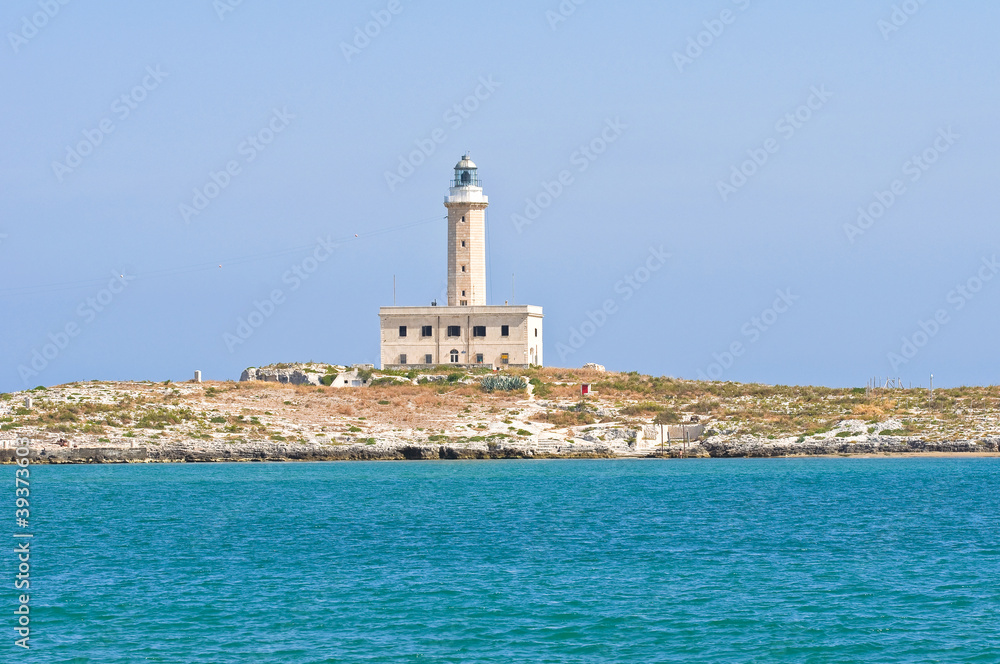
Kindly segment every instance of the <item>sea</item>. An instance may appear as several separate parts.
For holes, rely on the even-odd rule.
[[[11,544],[0,561],[5,588],[2,662],[253,662],[276,663],[343,662],[684,662],[689,663],[1000,662],[1000,458],[798,458],[794,459],[549,460],[30,466],[30,591],[14,591],[18,560]],[[30,650],[15,646],[19,595],[29,593]],[[4,466],[11,525],[14,534],[14,466]]]

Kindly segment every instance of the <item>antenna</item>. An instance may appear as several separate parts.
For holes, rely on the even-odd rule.
[[[516,304],[515,291],[515,275],[516,274],[512,273],[512,289],[511,300],[512,304]]]
[[[396,306],[396,275],[393,275],[393,306]]]

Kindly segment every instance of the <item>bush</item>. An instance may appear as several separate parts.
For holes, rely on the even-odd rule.
[[[659,411],[654,419],[654,423],[667,425],[679,423],[681,419],[680,415],[675,410],[664,408]]]
[[[452,383],[456,382],[464,377],[464,374],[460,372],[452,372],[447,377],[448,382],[452,382]]]
[[[533,377],[529,381],[533,388],[533,394],[539,398],[547,398],[551,393],[552,389],[550,385],[541,381],[539,378]]]
[[[483,378],[480,383],[482,389],[487,392],[500,391],[511,391],[522,390],[526,388],[528,383],[523,377],[503,374],[499,375],[490,375]]]
[[[339,373],[330,373],[323,376],[320,380],[321,384],[328,387],[332,385],[334,380],[338,377]]]
[[[654,402],[642,402],[621,409],[620,413],[624,415],[641,415],[651,413],[659,413],[665,408],[661,405]]]

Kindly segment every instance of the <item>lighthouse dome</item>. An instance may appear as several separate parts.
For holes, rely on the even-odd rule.
[[[481,185],[477,173],[477,166],[471,159],[467,152],[456,165],[454,170],[455,176],[454,178],[453,187],[480,187]]]

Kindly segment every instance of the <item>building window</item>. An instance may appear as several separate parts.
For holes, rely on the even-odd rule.
[[[510,363],[509,362],[509,355],[508,353],[505,353],[501,354],[501,363],[505,365]]]
[[[399,336],[402,337],[406,337],[407,335],[407,327],[405,326],[399,326]]]
[[[468,306],[468,304],[467,300],[461,300],[460,302],[460,306]]]
[[[461,336],[461,330],[460,326],[456,325],[449,325],[447,329],[447,333],[448,337],[457,337]]]
[[[426,354],[424,357],[424,363],[429,365],[434,363],[433,362],[433,358],[432,354]]]
[[[431,325],[426,325],[421,327],[421,337],[428,337],[433,336],[433,329]]]
[[[477,355],[476,353],[476,363],[481,364],[484,362],[484,356],[482,353],[478,353]]]
[[[464,264],[462,267],[462,272],[466,272],[466,267]]]
[[[486,326],[473,326],[473,337],[486,337]]]
[[[464,289],[462,292],[462,296],[464,297],[466,296],[466,292]]]
[[[458,350],[454,349],[453,348],[450,352],[450,357],[451,363],[458,363],[459,359],[459,354]]]
[[[464,247],[466,246],[466,241],[462,240],[464,241],[461,241],[461,246]]]
[[[402,365],[406,365],[407,363],[407,355],[405,354],[401,354],[400,357],[400,362],[398,362]]]
[[[534,331],[534,335],[537,339],[538,335],[538,331],[537,327]]]
[[[501,328],[501,336],[504,337],[508,337],[509,335],[509,325],[502,325]]]
[[[464,224],[465,220],[465,216],[462,216],[461,220]]]

